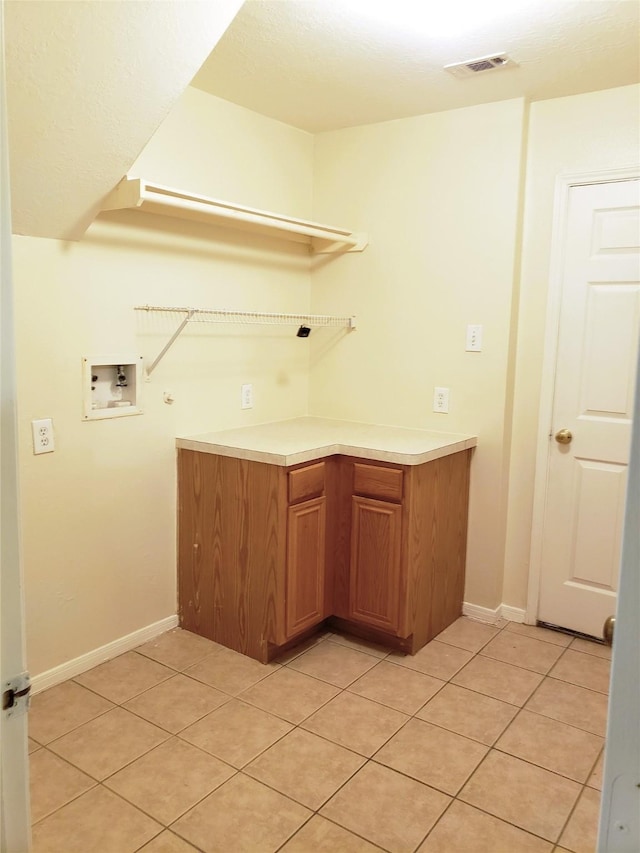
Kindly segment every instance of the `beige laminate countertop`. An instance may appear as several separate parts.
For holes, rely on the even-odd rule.
[[[417,465],[473,447],[477,444],[476,436],[377,425],[312,417],[303,417],[294,419],[180,438],[175,441],[178,448],[285,466],[294,465],[337,454],[407,465]]]

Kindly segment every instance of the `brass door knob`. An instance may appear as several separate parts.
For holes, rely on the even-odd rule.
[[[616,621],[614,616],[609,616],[605,621],[603,627],[603,636],[604,640],[607,645],[612,645],[614,635],[615,621]]]
[[[573,436],[569,429],[560,429],[555,435],[555,440],[560,444],[570,444],[572,440]]]

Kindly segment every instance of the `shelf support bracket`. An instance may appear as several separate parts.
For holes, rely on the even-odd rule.
[[[146,377],[149,378],[151,374],[179,336],[194,315],[195,311],[194,309],[187,309],[187,315],[183,320],[150,366],[146,370]]]

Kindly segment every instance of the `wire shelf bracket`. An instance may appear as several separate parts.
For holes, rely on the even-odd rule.
[[[341,327],[353,332],[356,328],[356,316],[343,317],[327,315],[273,313],[238,311],[227,309],[205,309],[189,307],[168,307],[145,305],[135,307],[134,311],[147,312],[157,312],[183,314],[183,318],[176,329],[155,359],[145,370],[147,379],[155,369],[190,322],[213,323],[224,323],[240,325],[296,325],[303,328],[307,327],[307,333],[300,336],[305,338],[308,333],[308,329],[322,327]]]

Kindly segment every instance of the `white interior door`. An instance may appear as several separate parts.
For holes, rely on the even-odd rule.
[[[569,192],[556,371],[541,554],[541,578],[538,620],[600,637],[605,618],[615,613],[637,354],[640,323],[640,182],[633,180],[572,187]],[[572,434],[570,443],[559,443],[568,433]]]
[[[0,604],[0,662],[1,692],[4,696],[9,684],[19,693],[26,683],[15,679],[23,674],[25,667],[25,650],[23,628],[23,597],[20,551],[17,455],[15,347],[11,266],[11,239],[4,76],[3,6],[0,2]],[[13,707],[0,711],[0,853],[26,853],[30,848],[30,821],[28,785],[27,732],[26,699],[12,699]]]

